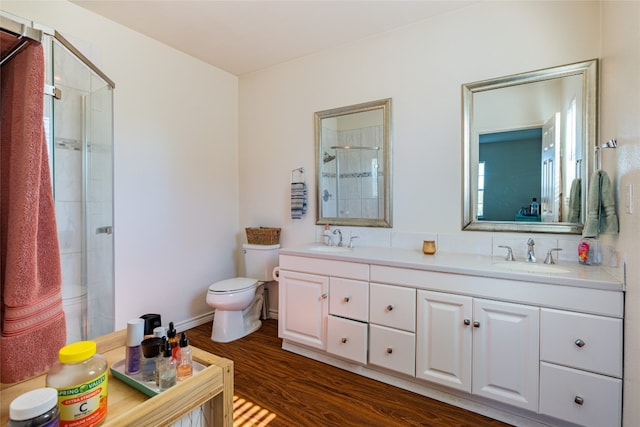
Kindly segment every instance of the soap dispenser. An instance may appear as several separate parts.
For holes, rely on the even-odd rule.
[[[534,197],[530,205],[530,214],[533,216],[539,216],[540,213],[539,204],[537,201],[537,198]]]

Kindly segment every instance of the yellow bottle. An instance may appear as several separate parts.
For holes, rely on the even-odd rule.
[[[54,365],[47,374],[46,381],[47,386],[58,389],[58,402],[60,413],[60,426],[95,426],[102,423],[107,414],[108,370],[108,364],[106,358],[96,352],[97,348],[96,343],[92,341],[80,341],[63,347],[59,352],[59,362]]]

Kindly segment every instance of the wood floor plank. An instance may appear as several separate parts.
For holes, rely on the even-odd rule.
[[[191,329],[187,333],[191,344],[202,349],[234,361],[235,379],[234,425],[240,427],[264,426],[269,427],[308,426],[339,427],[356,426],[386,427],[395,426],[475,426],[507,426],[507,424],[392,386],[282,350],[281,341],[277,336],[277,320],[265,320],[260,330],[246,337],[231,343],[215,343],[210,340],[211,324],[207,323]]]

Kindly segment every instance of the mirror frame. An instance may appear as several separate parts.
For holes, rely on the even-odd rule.
[[[492,231],[582,234],[583,223],[558,222],[554,223],[539,223],[507,221],[477,221],[477,165],[472,165],[473,158],[478,159],[477,154],[473,155],[471,146],[473,138],[473,98],[475,93],[576,75],[583,76],[583,136],[584,146],[582,163],[586,169],[583,173],[583,196],[582,205],[583,219],[587,211],[586,199],[588,184],[592,171],[592,155],[596,146],[598,119],[598,58],[586,61],[486,80],[466,84],[462,84],[462,97],[463,187],[462,198],[463,218],[462,229],[466,231]]]
[[[322,225],[327,224],[345,226],[358,226],[392,228],[392,190],[391,125],[391,98],[378,100],[316,112],[314,115],[315,119],[316,177],[317,207],[316,211],[316,225]],[[383,205],[384,217],[375,219],[358,218],[322,217],[322,191],[321,187],[323,154],[322,139],[322,120],[340,116],[375,110],[383,110],[383,165],[384,169],[383,190]]]

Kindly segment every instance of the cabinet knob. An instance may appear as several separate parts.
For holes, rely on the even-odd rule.
[[[391,347],[389,347],[386,349],[386,353],[388,354],[392,354],[393,350]]]
[[[347,343],[348,339],[345,337],[344,336],[341,340],[341,342],[344,343],[342,344]]]
[[[467,326],[471,324],[471,321],[468,319],[464,319],[463,323]]]
[[[578,338],[575,342],[575,345],[581,348],[585,346],[586,344],[583,340],[579,339]]]
[[[321,295],[321,299],[327,299],[328,295],[325,293]]]
[[[480,327],[480,323],[479,321],[475,321],[474,320],[473,325],[475,328],[479,328]]]
[[[343,302],[348,303],[350,300],[350,296],[347,296],[343,298]]]
[[[388,305],[386,308],[387,311],[392,311],[394,308],[394,306],[392,305]]]
[[[583,397],[577,396],[574,398],[574,402],[579,405],[583,405],[584,401]]]

